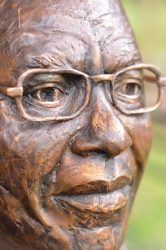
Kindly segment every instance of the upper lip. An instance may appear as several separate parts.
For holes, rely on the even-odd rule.
[[[127,174],[123,174],[123,175],[117,177],[117,178],[110,180],[112,181],[104,180],[97,180],[89,182],[86,182],[82,184],[78,185],[68,189],[63,190],[57,194],[55,195],[75,195],[88,194],[103,193],[107,193],[112,191],[117,190],[124,187],[125,186],[130,185],[132,181],[132,177],[131,176]]]

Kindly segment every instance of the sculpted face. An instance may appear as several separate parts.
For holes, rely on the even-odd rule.
[[[111,87],[109,81],[90,82],[92,87],[89,102],[79,115],[72,119],[57,121],[38,122],[28,121],[20,116],[13,98],[0,94],[0,150],[0,248],[4,250],[25,249],[81,250],[86,249],[119,249],[123,242],[126,225],[137,187],[143,172],[151,141],[151,124],[148,114],[132,115],[126,115],[116,109],[111,96]],[[17,85],[17,79],[25,72],[30,69],[76,70],[91,76],[102,74],[112,74],[123,68],[141,62],[139,52],[129,25],[119,2],[114,0],[106,1],[71,1],[17,1],[2,1],[2,25],[0,61],[1,65],[0,74],[0,86],[13,87]],[[31,116],[50,116],[71,114],[77,111],[84,100],[85,88],[83,76],[78,75],[55,73],[44,74],[40,72],[33,77],[28,78],[23,82],[24,88],[23,103]],[[30,106],[26,103],[29,97],[31,101]],[[54,103],[54,107],[49,106]]]

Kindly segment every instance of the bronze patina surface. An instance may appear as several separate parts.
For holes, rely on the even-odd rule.
[[[142,63],[140,54],[133,34],[119,0],[2,0],[0,6],[0,145],[0,250],[118,250],[122,245],[127,222],[135,194],[143,172],[151,143],[151,123],[149,112],[158,107],[163,97],[163,88],[165,81],[156,67]],[[146,106],[145,97],[143,88],[144,80],[150,83],[155,83],[158,90],[158,100],[152,107]],[[142,74],[145,68],[152,76]]]

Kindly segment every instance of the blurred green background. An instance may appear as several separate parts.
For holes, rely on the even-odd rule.
[[[139,188],[133,208],[128,227],[126,238],[127,245],[130,250],[166,250],[166,98],[161,108],[153,113],[152,117],[153,119],[153,142],[146,169]],[[154,64],[160,67],[163,74],[166,76],[166,0],[121,0],[136,37],[144,62]]]

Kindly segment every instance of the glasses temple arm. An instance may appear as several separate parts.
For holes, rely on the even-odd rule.
[[[159,80],[159,86],[164,87],[166,87],[166,77],[161,77]]]
[[[144,80],[148,80],[147,81],[152,83],[156,83],[156,78],[152,76],[146,76],[145,74],[144,79]],[[159,80],[159,86],[161,86],[166,87],[166,78],[164,77],[160,77]]]
[[[21,87],[6,87],[0,86],[0,92],[5,95],[13,98],[20,96],[24,95],[23,94],[23,88]]]

